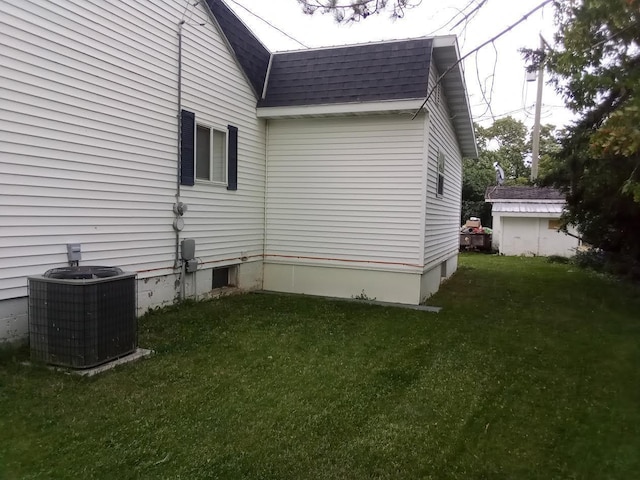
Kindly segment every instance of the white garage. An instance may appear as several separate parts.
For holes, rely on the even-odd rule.
[[[560,219],[565,203],[565,199],[561,192],[550,188],[528,187],[512,187],[497,186],[488,188],[484,200],[492,204],[493,231],[492,242],[492,248],[505,255],[545,256],[556,255],[568,257],[574,255],[580,243],[578,231],[570,226],[567,233],[559,230],[562,224]]]

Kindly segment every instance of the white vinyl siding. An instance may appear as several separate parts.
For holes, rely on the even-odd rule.
[[[549,223],[555,220],[546,217],[540,218],[532,214],[524,216],[512,216],[508,214],[500,217],[501,228],[499,233],[500,237],[499,245],[500,253],[504,255],[514,255],[545,256],[556,255],[568,257],[575,255],[579,242],[575,228],[569,226],[569,231],[573,236],[568,235],[561,231],[549,228]]]
[[[0,0],[0,222],[0,300],[26,295],[26,276],[67,264],[66,243],[82,243],[82,264],[116,265],[145,277],[172,272],[175,236],[172,226],[177,177],[177,89],[178,25],[187,2],[160,0],[153,2],[94,2],[83,0],[58,0],[43,2]],[[259,256],[263,250],[265,149],[264,123],[255,117],[255,96],[202,4],[189,7],[190,20],[183,28],[183,106],[208,125],[238,126],[239,188],[234,192],[208,184],[183,187],[181,200],[189,205],[182,236],[197,239],[196,254],[205,266],[239,262],[239,256]]]
[[[427,268],[456,254],[459,246],[459,236],[462,178],[462,158],[455,133],[447,106],[445,93],[441,88],[437,101],[433,98],[427,103],[427,109],[429,113],[428,156],[426,163],[427,173],[425,216],[424,247],[424,264]],[[439,160],[440,155],[445,156],[442,195],[438,194]],[[430,85],[434,85],[437,77],[437,73],[432,65],[430,75]]]
[[[386,269],[410,269],[422,263],[422,232],[420,226],[421,204],[421,182],[424,122],[422,116],[412,122],[409,115],[396,114],[277,120],[269,120],[267,164],[268,168],[266,262],[296,262],[308,264],[336,264],[347,266]]]

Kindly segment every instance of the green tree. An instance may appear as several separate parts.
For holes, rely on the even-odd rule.
[[[491,205],[485,202],[485,193],[488,186],[495,184],[495,173],[491,159],[492,152],[486,152],[488,155],[482,155],[477,159],[463,159],[463,180],[462,195],[461,224],[473,216],[480,218],[482,225],[488,226],[492,226]]]
[[[543,61],[558,91],[564,96],[567,106],[578,114],[578,120],[560,135],[561,145],[542,182],[560,187],[567,193],[568,209],[566,220],[578,226],[586,241],[631,263],[640,264],[640,100],[638,93],[640,82],[640,0],[569,0],[555,2],[557,24],[556,49],[549,51],[525,51],[533,69]]]
[[[479,144],[480,154],[491,157],[492,161],[497,161],[505,172],[505,185],[527,184],[530,176],[530,168],[525,162],[530,152],[530,143],[527,139],[528,131],[524,123],[508,116],[497,120],[488,128],[477,126],[476,131]],[[489,155],[489,151],[494,153]]]
[[[483,225],[492,225],[491,205],[484,201],[487,187],[496,184],[496,173],[493,165],[497,162],[505,171],[505,185],[527,184],[530,170],[525,161],[529,153],[530,141],[527,141],[527,128],[523,123],[511,117],[507,117],[496,121],[489,127],[483,127],[476,124],[475,129],[479,155],[478,159],[463,159],[463,179],[461,221],[463,222],[471,216],[476,216],[480,218]],[[540,143],[546,147],[540,149],[542,153],[554,148],[553,126],[546,126],[543,130],[545,142]]]

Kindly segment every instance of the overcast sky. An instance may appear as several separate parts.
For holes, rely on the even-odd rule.
[[[360,22],[346,25],[337,25],[330,14],[304,15],[296,0],[224,0],[271,51],[279,51],[305,48],[251,14],[247,10],[276,26],[308,47],[316,47],[426,36],[443,35],[454,33],[458,35],[462,55],[478,46],[521,18],[543,0],[489,0],[466,26],[462,24],[453,30],[449,30],[461,17],[446,25],[450,20],[466,7],[469,12],[478,0],[423,0],[421,5],[406,11],[405,17],[394,21],[385,13],[370,17]],[[540,32],[552,44],[554,34],[553,9],[549,4],[495,42],[495,49],[490,45],[466,59],[464,65],[467,85],[474,120],[486,126],[493,122],[491,111],[497,119],[509,114],[532,126],[537,84],[525,81],[525,64],[518,50],[524,47],[538,47]],[[571,120],[571,114],[562,107],[563,102],[551,86],[545,86],[543,97],[542,122],[562,126]],[[490,111],[482,95],[483,89],[491,107]]]

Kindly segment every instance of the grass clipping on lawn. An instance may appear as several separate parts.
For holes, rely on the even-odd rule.
[[[43,478],[336,479],[635,478],[640,470],[640,306],[638,288],[543,259],[463,255],[460,270],[429,303],[445,307],[440,314],[346,302],[288,296],[260,295],[237,296],[150,313],[140,320],[140,345],[157,351],[152,358],[87,380],[21,364],[28,353],[5,354],[0,361],[0,475],[2,479]]]

